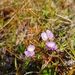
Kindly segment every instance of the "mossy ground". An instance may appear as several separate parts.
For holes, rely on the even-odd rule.
[[[75,37],[75,1],[73,0],[0,0],[0,75],[75,75]],[[59,48],[55,51],[50,51],[46,50],[44,43],[41,38],[40,36],[41,32],[47,30],[47,29],[51,30],[53,33],[55,37],[54,36],[54,41],[57,43],[58,47]],[[27,58],[24,54],[24,52],[30,43],[36,46],[35,55],[32,57]]]

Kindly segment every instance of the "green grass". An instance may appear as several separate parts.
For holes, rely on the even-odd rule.
[[[0,18],[0,28],[1,28],[0,32],[0,36],[4,35],[4,37],[0,39],[0,47],[2,51],[0,51],[0,57],[4,56],[7,57],[7,55],[2,53],[3,50],[4,52],[6,47],[9,51],[10,49],[9,55],[12,55],[11,52],[13,51],[13,56],[16,55],[23,60],[20,61],[22,62],[21,64],[18,60],[20,59],[15,59],[16,58],[12,57],[14,60],[15,61],[13,66],[15,66],[14,70],[11,71],[13,71],[17,68],[18,68],[15,73],[20,72],[23,70],[23,74],[25,69],[26,74],[31,75],[33,75],[33,72],[38,72],[38,74],[47,75],[57,75],[59,70],[58,69],[55,65],[64,65],[65,61],[67,62],[67,60],[62,58],[61,59],[62,61],[63,59],[63,63],[60,62],[58,57],[54,58],[55,57],[51,57],[52,59],[51,61],[49,60],[50,58],[49,54],[50,55],[56,56],[60,55],[62,57],[61,52],[65,53],[67,55],[63,55],[65,56],[69,55],[67,56],[71,59],[68,60],[72,60],[75,61],[75,16],[74,18],[75,12],[75,1],[73,0],[10,0],[6,1],[0,1],[4,4],[0,4],[0,8],[6,10],[8,11],[6,11],[0,10],[0,14],[3,14],[1,15],[0,16],[3,18]],[[46,50],[45,44],[41,39],[40,35],[42,31],[46,31],[47,29],[51,30],[53,33],[55,37],[54,36],[54,41],[57,43],[58,47],[59,48],[55,51],[50,51],[50,52]],[[30,58],[26,58],[26,55],[25,57],[24,52],[27,48],[29,44],[32,44],[36,46],[35,54],[36,55]],[[29,62],[33,62],[32,61],[36,63],[30,67],[36,70],[27,72],[26,70],[28,64],[29,66]],[[49,66],[50,65],[45,65],[45,66],[42,70],[43,63],[44,65],[46,60],[48,64],[52,64]],[[69,75],[70,71],[66,70],[65,69],[66,74]],[[5,70],[7,73],[5,74],[9,74],[9,69]],[[64,74],[64,72],[62,71],[58,74]],[[5,62],[2,60],[0,64],[0,66],[2,66],[1,63]],[[3,19],[6,17],[8,17],[8,19]],[[74,65],[73,65],[69,67],[72,67],[73,69]],[[39,62],[40,58],[42,61]],[[22,65],[25,63],[25,64],[23,67]],[[3,30],[3,34],[2,32],[2,29]],[[50,62],[52,61],[55,63]],[[6,15],[6,16],[3,15],[7,14]],[[69,68],[68,66],[67,68]],[[12,10],[9,10],[10,9]],[[13,14],[15,15],[12,15]],[[22,66],[19,66],[20,65]]]

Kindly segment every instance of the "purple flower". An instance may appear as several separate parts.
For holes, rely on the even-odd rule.
[[[30,52],[31,51],[26,51],[24,52],[27,57],[32,56],[36,53],[34,51]]]
[[[41,33],[42,40],[46,41],[48,38],[46,33],[44,32]]]
[[[35,50],[35,46],[31,45],[29,45],[27,49],[27,50],[32,52],[33,51]]]
[[[46,30],[46,33],[50,41],[54,36],[53,33],[49,30]]]
[[[56,42],[46,42],[46,48],[49,50],[56,50],[58,48],[56,44],[54,43]]]
[[[31,45],[29,45],[27,49],[28,50],[24,52],[27,57],[32,56],[35,54],[34,49],[35,51],[35,46]]]
[[[50,40],[54,37],[53,33],[49,30],[46,30],[46,32],[42,32],[41,34],[42,40],[46,41],[49,37],[49,41]]]

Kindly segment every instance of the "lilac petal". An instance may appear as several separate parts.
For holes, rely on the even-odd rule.
[[[33,51],[34,52],[26,51],[24,52],[27,57],[32,56],[36,53]]]
[[[29,45],[27,49],[27,50],[32,52],[33,51],[35,50],[35,46],[31,45]]]
[[[48,37],[50,40],[55,36],[53,34],[50,30],[46,30],[46,33]]]
[[[50,48],[54,47],[55,43],[56,42],[46,42],[46,46],[50,47]]]
[[[28,51],[26,51],[24,52],[27,57],[29,57],[30,52]]]
[[[53,50],[56,50],[58,47],[56,44],[53,48]]]
[[[32,52],[30,52],[30,56],[32,56],[36,53],[34,51]]]
[[[50,47],[46,46],[47,50],[52,50]]]
[[[54,43],[56,42],[46,42],[46,48],[49,50],[56,50],[58,48],[56,44]]]
[[[48,38],[46,33],[44,32],[41,33],[42,40],[46,41]]]

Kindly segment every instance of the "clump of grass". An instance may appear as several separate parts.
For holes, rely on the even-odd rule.
[[[15,74],[13,73],[23,75],[23,74],[34,75],[32,74],[45,75],[65,75],[63,74],[71,75],[74,73],[75,69],[74,70],[75,52],[75,35],[74,37],[75,31],[75,24],[74,19],[75,19],[74,15],[75,11],[75,5],[74,7],[75,1],[73,0],[36,0],[38,1],[34,0],[13,0],[14,1],[6,0],[3,1],[1,0],[0,7],[0,14],[1,18],[0,23],[0,50],[0,56],[1,60],[0,65],[1,69],[0,70],[1,74]],[[41,32],[43,32],[47,30],[47,29],[52,31],[55,37],[54,38],[54,43],[55,41],[58,46],[58,49],[55,51],[49,51],[46,49],[44,41],[42,41],[41,36]],[[31,57],[26,57],[24,53],[24,52],[27,48],[29,44],[35,45],[36,47],[35,51],[35,55]],[[66,63],[70,61],[74,61],[69,65]],[[10,64],[10,68],[7,63],[8,62]],[[12,71],[8,70],[12,67]],[[11,60],[10,62],[10,60],[9,55],[11,58]],[[7,66],[5,69],[3,67],[4,67]],[[15,61],[11,62],[13,60]],[[4,69],[6,71],[3,71]],[[49,41],[51,41],[50,39]],[[6,59],[7,57],[7,60]],[[4,63],[6,64],[3,64]],[[3,68],[3,70],[2,69]]]

